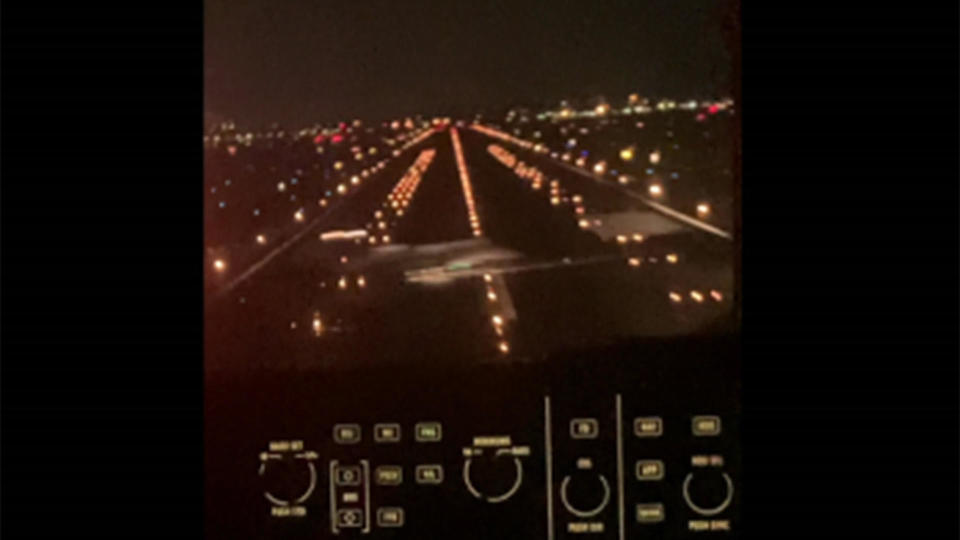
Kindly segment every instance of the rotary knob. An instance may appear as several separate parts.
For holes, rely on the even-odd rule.
[[[733,481],[727,473],[716,470],[705,470],[687,474],[683,484],[683,497],[688,506],[697,513],[703,516],[713,516],[722,512],[731,504],[734,491]]]
[[[265,452],[260,455],[260,465],[258,473],[264,488],[264,497],[271,503],[278,506],[288,506],[301,503],[311,496],[316,487],[317,481],[317,472],[312,460],[316,458],[316,454],[309,452],[293,454],[269,453]]]
[[[469,457],[465,460],[463,470],[463,480],[469,492],[476,498],[494,504],[504,502],[513,496],[521,486],[523,477],[523,467],[519,458],[506,452],[498,452],[492,457]]]
[[[605,476],[591,471],[578,471],[565,477],[562,481],[560,490],[561,501],[568,511],[581,518],[588,518],[598,514],[609,504],[611,489]]]

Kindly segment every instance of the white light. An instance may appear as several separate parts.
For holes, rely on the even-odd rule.
[[[267,238],[266,240],[266,236],[262,234],[258,234],[256,237],[256,241],[257,243],[262,245],[266,244]]]
[[[708,216],[711,210],[709,205],[705,203],[701,203],[697,205],[697,214],[701,217]]]
[[[348,189],[346,185],[341,183],[337,186],[337,190],[338,194],[342,195],[346,193]]]
[[[284,192],[286,189],[286,184],[283,182],[279,182],[277,185],[277,190],[280,192]]]
[[[363,288],[366,286],[366,282],[365,277],[361,275],[362,276],[358,276],[357,281],[357,286],[361,288]]]
[[[662,187],[658,184],[654,184],[649,187],[649,193],[654,196],[658,196],[662,195]]]
[[[694,290],[690,292],[690,294],[691,298],[695,301],[699,303],[702,303],[704,299],[703,295],[698,291]]]
[[[651,164],[655,164],[659,163],[661,156],[659,151],[654,151],[649,155],[649,159]]]
[[[215,270],[219,272],[223,272],[226,268],[226,263],[222,259],[218,259],[213,262],[213,266]]]

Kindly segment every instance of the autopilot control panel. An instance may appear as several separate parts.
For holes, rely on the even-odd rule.
[[[737,537],[740,530],[739,384],[730,350],[702,345],[599,352],[607,362],[583,354],[577,360],[557,359],[555,365],[518,366],[440,373],[418,372],[260,375],[255,381],[209,384],[207,452],[207,538],[469,538],[592,539]]]

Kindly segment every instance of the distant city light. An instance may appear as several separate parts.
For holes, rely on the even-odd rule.
[[[226,268],[226,262],[221,259],[217,259],[213,262],[213,266],[215,270],[219,272],[223,272]]]
[[[699,203],[696,208],[697,214],[701,217],[705,217],[710,214],[711,210],[709,205],[705,203]]]
[[[649,188],[649,193],[653,196],[657,197],[661,196],[663,192],[662,188],[663,187],[658,184],[652,184]]]
[[[262,245],[266,244],[267,240],[265,235],[259,233],[256,237],[256,241],[257,243]]]

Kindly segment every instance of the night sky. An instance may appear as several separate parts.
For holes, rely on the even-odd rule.
[[[634,0],[620,1],[440,0],[205,0],[205,108],[209,121],[230,118],[245,126],[262,127],[274,122],[290,127],[358,118],[375,121],[407,114],[463,114],[520,103],[556,105],[560,99],[605,95],[620,101],[631,91],[653,97],[722,97],[730,94],[732,55],[738,54],[732,0]]]

